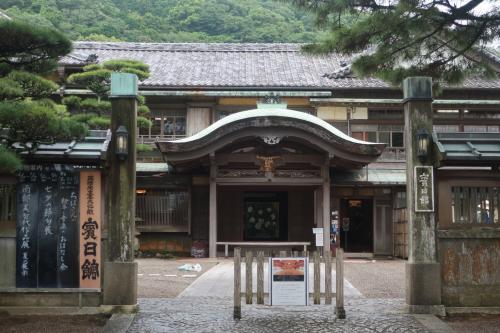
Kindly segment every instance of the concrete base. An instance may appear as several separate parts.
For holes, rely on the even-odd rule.
[[[447,316],[446,315],[446,309],[444,305],[406,305],[405,312],[413,314],[428,314],[443,317]]]
[[[500,314],[500,307],[446,307],[446,313],[449,315],[466,315],[471,314],[492,315],[496,315]]]
[[[406,263],[406,303],[410,306],[430,306],[441,305],[441,284],[440,263]]]
[[[103,305],[121,306],[124,305],[137,305],[137,283],[138,265],[134,262],[105,262],[104,269],[103,303]]]

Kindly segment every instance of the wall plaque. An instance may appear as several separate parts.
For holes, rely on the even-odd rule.
[[[97,170],[82,170],[80,173],[80,263],[80,288],[100,288],[101,266],[101,232],[102,228],[101,205],[101,172]]]
[[[414,169],[415,199],[415,212],[434,212],[434,193],[433,170],[433,166],[415,166]]]
[[[28,165],[18,173],[19,184],[18,188],[17,231],[17,264],[16,283],[17,287],[34,287],[44,288],[67,287],[78,287],[78,196],[79,178],[72,165]]]

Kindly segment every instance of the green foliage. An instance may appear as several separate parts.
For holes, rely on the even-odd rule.
[[[98,98],[98,100],[107,96],[109,92],[111,76],[112,72],[121,72],[135,74],[138,76],[139,80],[143,80],[149,77],[149,66],[140,61],[124,59],[119,59],[117,60],[109,60],[101,64],[93,64],[85,66],[82,73],[77,73],[73,74],[68,77],[68,82],[85,87],[93,92]]]
[[[0,6],[12,17],[36,23],[40,26],[50,25],[60,30],[74,40],[114,41],[115,39],[138,42],[313,42],[319,35],[311,16],[286,4],[268,0],[95,0],[44,0],[22,1],[2,0]]]
[[[57,90],[58,86],[54,82],[40,77],[40,76],[24,71],[13,71],[8,74],[6,78],[16,82],[19,87],[23,90],[23,97],[27,97],[36,98],[46,97],[50,96],[53,92]]]
[[[82,100],[80,97],[72,95],[73,96],[69,96],[62,98],[62,104],[66,105],[68,109],[74,112],[79,112],[81,108],[81,104]]]
[[[151,152],[153,151],[153,147],[151,145],[147,144],[136,144],[136,150],[138,153],[145,152]]]
[[[14,152],[6,148],[4,145],[0,144],[0,173],[11,173],[21,168],[22,164],[18,157],[17,156]]]
[[[148,115],[149,115],[150,111],[149,107],[148,107],[145,105],[139,105],[138,108],[138,115],[144,117]]]
[[[0,167],[1,171],[13,172],[21,166],[21,161],[16,151],[10,150],[14,143],[18,143],[22,150],[33,150],[41,143],[52,143],[58,140],[69,140],[84,136],[87,131],[87,126],[68,117],[66,106],[57,104],[48,98],[57,88],[57,84],[38,76],[53,71],[59,58],[71,51],[71,43],[66,37],[54,29],[42,24],[35,26],[15,20],[0,20],[0,128],[6,128],[7,132],[0,143]],[[26,2],[10,2],[22,5]]]
[[[457,4],[447,1],[426,1],[422,0],[406,1],[365,1],[357,2],[341,0],[287,0],[292,3],[315,14],[317,23],[330,29],[330,33],[321,42],[306,46],[307,51],[321,53],[334,51],[357,56],[352,65],[353,70],[360,76],[377,76],[398,86],[406,76],[430,76],[438,80],[453,84],[458,83],[470,74],[500,74],[500,65],[489,57],[481,56],[480,48],[500,36],[500,8],[492,6],[490,11],[479,14],[473,10],[485,0],[468,0]]]
[[[18,102],[6,102],[0,103],[0,127],[7,128],[9,133],[8,138],[9,142],[31,143],[35,146],[40,143],[46,142],[49,143],[59,140],[70,140],[76,137],[81,138],[86,134],[87,130],[86,126],[67,117],[61,117],[51,108],[34,101],[25,100]]]
[[[138,118],[137,116],[137,126],[141,129],[147,129],[152,126],[152,122],[148,119],[144,117],[139,116]]]
[[[89,120],[98,116],[94,113],[79,113],[81,114],[76,114],[71,116],[71,119],[77,122],[88,124]]]
[[[83,100],[82,99],[80,106],[81,111],[88,113],[95,113],[99,115],[106,114],[110,115],[111,111],[111,102],[107,101],[100,101],[96,99],[92,98],[88,98]]]
[[[7,71],[16,70],[22,70],[35,73],[46,73],[54,69],[60,56],[71,52],[71,43],[66,37],[56,30],[41,26],[35,26],[14,20],[0,20],[0,66],[1,70],[0,75],[5,75]]]
[[[99,130],[105,130],[110,128],[111,123],[111,119],[108,117],[93,117],[88,120],[87,123],[90,129]]]

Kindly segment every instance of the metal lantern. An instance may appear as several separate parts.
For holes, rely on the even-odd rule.
[[[119,126],[117,130],[116,131],[116,155],[117,155],[119,159],[124,160],[128,155],[128,133],[127,129],[123,126]]]
[[[430,140],[431,140],[429,132],[424,128],[422,128],[417,131],[416,135],[417,145],[417,156],[418,158],[422,163],[427,160],[429,154]]]

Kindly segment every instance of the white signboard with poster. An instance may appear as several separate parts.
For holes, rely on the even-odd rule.
[[[317,247],[324,246],[324,241],[323,230],[324,232],[323,228],[313,228],[313,233],[315,236],[315,244]]]
[[[270,280],[269,287],[270,301],[271,305],[308,305],[308,258],[288,257],[290,258],[270,258]]]

